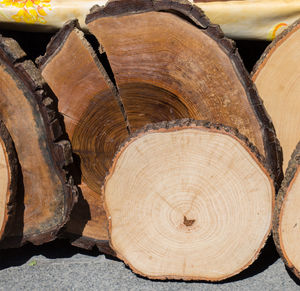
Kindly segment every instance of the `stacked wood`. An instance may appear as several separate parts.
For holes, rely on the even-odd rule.
[[[151,274],[140,272],[150,277],[160,278],[165,277],[172,278],[220,280],[237,273],[248,266],[257,256],[269,232],[272,209],[273,189],[266,171],[269,171],[277,189],[282,177],[281,168],[281,150],[272,124],[232,41],[224,37],[218,26],[212,25],[199,8],[183,1],[157,1],[136,0],[132,1],[111,1],[104,7],[95,6],[87,17],[87,25],[93,36],[85,36],[75,20],[68,22],[49,44],[45,55],[37,60],[42,75],[59,100],[58,107],[64,118],[67,132],[71,141],[77,162],[81,169],[78,176],[82,195],[66,229],[65,236],[72,236],[74,244],[87,248],[97,245],[101,251],[112,254],[109,244],[108,220],[103,207],[103,194],[101,190],[106,174],[119,147],[138,130],[148,124],[185,118],[210,121],[235,128],[249,139],[262,154],[266,170],[261,166],[256,167],[258,172],[262,171],[269,189],[263,197],[268,197],[262,204],[266,207],[263,212],[255,212],[254,216],[261,215],[263,226],[251,255],[249,251],[242,260],[237,259],[232,268],[227,270],[221,268],[220,274],[197,273]],[[187,216],[182,220],[192,227],[194,218]],[[255,235],[251,233],[246,239],[251,241]],[[252,157],[254,162],[259,165],[259,158]],[[147,195],[140,201],[146,204]],[[144,181],[151,181],[145,174]],[[254,156],[245,149],[246,155]],[[234,247],[231,254],[238,251]],[[140,166],[147,168],[147,163]],[[227,216],[227,209],[223,215]]]
[[[299,279],[300,277],[300,249],[299,245],[300,233],[300,211],[299,213],[300,205],[300,174],[299,176],[300,168],[300,142],[296,147],[289,162],[281,188],[276,199],[276,204],[273,223],[273,236],[278,251],[285,263]]]
[[[3,228],[7,218],[14,213],[16,218],[12,227],[1,242],[0,247],[17,247],[28,241],[37,244],[49,241],[55,238],[58,232],[68,219],[78,191],[72,185],[72,179],[63,168],[71,161],[71,148],[70,143],[63,139],[63,131],[55,107],[55,101],[44,89],[44,84],[39,72],[31,61],[27,60],[25,54],[13,39],[0,37],[0,119],[5,125],[13,140],[20,165],[21,172],[19,176],[10,165],[14,162],[12,142],[8,140],[8,135],[1,124],[1,135],[3,135],[1,164],[5,160],[3,172],[7,172],[6,182],[1,180],[1,187],[5,187],[5,182],[10,190],[6,193],[1,193],[1,219],[1,233],[6,232]],[[15,192],[17,183],[17,200]],[[0,177],[5,180],[5,175]]]
[[[149,125],[125,142],[117,154],[103,188],[105,206],[109,220],[111,244],[118,257],[125,261],[135,272],[153,279],[222,280],[240,272],[252,263],[257,257],[269,234],[272,224],[272,217],[275,194],[273,183],[255,147],[249,144],[248,140],[230,128],[205,122],[186,120]]]

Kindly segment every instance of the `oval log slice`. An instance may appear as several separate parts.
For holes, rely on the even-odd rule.
[[[73,186],[72,177],[68,176],[65,168],[72,160],[70,143],[62,138],[64,133],[58,118],[55,102],[50,92],[44,90],[43,81],[37,69],[31,61],[27,60],[25,54],[13,39],[0,37],[0,118],[5,124],[14,142],[22,172],[20,183],[20,199],[18,199],[19,209],[18,215],[19,219],[18,225],[14,225],[14,232],[2,242],[1,247],[14,247],[19,246],[28,241],[37,245],[54,239],[61,228],[67,221],[77,196],[77,189]]]
[[[299,244],[300,238],[300,177],[300,142],[296,147],[289,162],[281,188],[276,199],[276,203],[273,226],[273,236],[278,251],[285,263],[293,272],[300,279],[300,248]]]
[[[77,155],[82,174],[80,185],[82,196],[74,210],[71,221],[67,226],[66,232],[80,238],[72,243],[82,247],[89,248],[96,244],[102,252],[111,252],[108,248],[108,235],[107,222],[102,204],[101,187],[105,176],[111,164],[113,158],[119,146],[129,135],[127,127],[126,118],[123,114],[122,107],[119,103],[117,92],[101,63],[96,52],[86,39],[79,27],[77,21],[70,21],[56,34],[47,47],[46,54],[37,60],[43,76],[46,81],[58,98],[58,107],[60,112],[64,117],[66,130],[72,143],[73,152]]]
[[[200,121],[180,120],[172,122],[166,122],[148,126],[126,142],[117,154],[103,187],[105,207],[109,219],[110,243],[118,257],[125,261],[135,272],[153,279],[173,279],[218,281],[234,275],[246,268],[256,259],[270,232],[271,227],[275,193],[273,182],[268,172],[261,162],[256,148],[250,144],[247,139],[231,128]]]
[[[186,1],[156,0],[152,1],[144,0],[126,1],[126,0],[109,1],[105,7],[94,6],[87,17],[86,22],[90,32],[94,34],[103,47],[108,57],[132,133],[148,123],[178,119],[185,117],[221,123],[236,128],[253,142],[266,159],[279,184],[282,178],[281,167],[281,150],[275,135],[273,126],[242,62],[233,41],[226,39],[218,26],[211,24],[200,9]]]
[[[263,100],[266,108],[271,117],[275,127],[277,135],[283,150],[283,171],[287,168],[289,159],[299,139],[300,133],[300,101],[299,97],[300,91],[300,84],[298,80],[300,76],[300,53],[298,48],[300,44],[300,20],[292,25],[281,33],[267,48],[255,66],[252,73],[252,78],[258,90],[259,94]]]
[[[13,222],[15,217],[17,205],[17,189],[19,170],[18,162],[17,157],[12,139],[3,122],[0,119],[0,241],[12,231],[13,227]]]

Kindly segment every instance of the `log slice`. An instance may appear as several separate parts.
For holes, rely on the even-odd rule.
[[[255,147],[250,144],[247,139],[231,128],[200,121],[180,120],[174,122],[149,125],[127,141],[116,155],[113,165],[103,187],[105,207],[109,221],[110,242],[117,255],[137,273],[152,279],[173,279],[218,281],[234,275],[246,268],[256,259],[270,232],[271,228],[275,193],[273,181],[263,164]]]
[[[68,220],[72,208],[77,196],[77,190],[65,167],[72,162],[71,149],[70,143],[62,138],[64,133],[58,117],[54,98],[49,91],[45,89],[43,81],[37,69],[31,61],[27,60],[25,54],[14,39],[0,37],[0,118],[5,124],[14,142],[22,173],[20,180],[20,192],[18,202],[18,221],[14,226],[14,231],[1,243],[1,247],[16,247],[28,242],[39,244],[55,239],[59,231]]]
[[[12,224],[15,217],[16,212],[16,208],[17,186],[18,181],[19,169],[17,157],[12,139],[3,122],[0,119],[0,241],[12,231],[13,226]]]
[[[299,98],[300,90],[300,84],[298,81],[300,74],[300,67],[299,65],[300,53],[298,48],[300,44],[300,21],[297,21],[283,32],[268,46],[255,66],[252,73],[252,78],[258,90],[259,94],[263,100],[266,108],[271,117],[275,127],[277,135],[283,150],[283,171],[287,168],[289,159],[299,139],[300,133],[300,114],[299,116],[300,104]]]
[[[293,153],[288,165],[284,179],[280,190],[276,199],[276,203],[273,226],[273,236],[278,251],[285,263],[299,279],[300,277],[300,249],[299,245],[300,235],[300,215],[299,213],[300,205],[300,144],[299,142]]]

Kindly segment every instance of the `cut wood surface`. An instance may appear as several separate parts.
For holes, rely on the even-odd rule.
[[[67,132],[72,143],[73,152],[79,156],[82,175],[81,188],[83,196],[68,225],[66,231],[86,238],[86,245],[89,249],[96,241],[100,241],[98,245],[102,251],[103,240],[108,241],[107,222],[102,205],[101,186],[115,153],[120,145],[129,135],[126,123],[117,99],[117,93],[105,70],[102,66],[93,49],[77,26],[77,21],[69,21],[52,40],[48,46],[45,56],[38,59],[39,64],[44,78],[59,99],[58,108],[63,115]],[[78,243],[81,246],[85,244],[82,237]],[[84,202],[88,207],[80,207]],[[83,227],[83,220],[87,220],[85,225]]]
[[[276,199],[276,204],[274,216],[273,231],[273,235],[276,246],[285,263],[293,272],[300,279],[300,248],[299,244],[300,238],[300,177],[300,142],[297,146],[293,153],[290,161],[280,190]]]
[[[14,40],[0,37],[0,118],[5,124],[14,142],[22,172],[19,184],[19,194],[17,215],[19,220],[15,222],[13,233],[2,242],[1,247],[16,247],[28,241],[37,244],[49,241],[55,238],[58,232],[68,219],[78,191],[73,186],[71,177],[67,179],[67,174],[63,168],[71,162],[71,150],[70,143],[62,139],[63,132],[55,110],[54,101],[43,88],[43,81],[38,71],[32,62],[26,59],[26,55]]]
[[[133,133],[147,124],[184,118],[204,119],[222,123],[236,127],[255,144],[266,158],[270,170],[279,182],[281,178],[281,155],[273,127],[232,42],[224,37],[218,27],[210,23],[201,10],[187,2],[157,1],[139,1],[111,1],[103,8],[95,6],[87,17],[87,24],[92,35],[85,36],[75,21],[69,21],[50,42],[45,55],[37,60],[44,78],[58,98],[58,108],[64,117],[66,129],[82,172],[80,184],[82,196],[66,231],[78,238],[72,243],[88,248],[96,244],[102,251],[107,252],[108,242],[107,222],[102,204],[101,188],[105,175],[120,144]]]
[[[13,142],[3,122],[0,119],[0,241],[12,231],[13,227],[12,223],[15,217],[16,212],[16,208],[17,186],[19,171],[17,157],[13,143]]]
[[[87,17],[86,22],[90,32],[94,34],[103,47],[108,57],[132,132],[149,123],[176,119],[186,117],[216,122],[237,128],[240,132],[249,138],[266,158],[269,165],[278,180],[282,179],[280,150],[275,134],[273,126],[266,113],[263,105],[244,67],[233,42],[225,37],[218,26],[211,24],[200,9],[184,1],[171,1],[167,0],[149,1],[144,0],[128,1],[117,1],[111,1],[104,7],[95,6]]]
[[[104,200],[110,228],[110,242],[117,255],[136,272],[149,278],[162,279],[208,280],[213,281],[221,280],[237,274],[248,266],[256,259],[270,232],[271,227],[275,193],[273,182],[263,164],[255,147],[250,144],[247,139],[231,128],[200,121],[182,120],[149,125],[126,142],[117,154],[103,187]]]
[[[299,140],[300,132],[300,101],[299,97],[300,91],[300,84],[298,81],[300,74],[300,52],[298,48],[300,45],[300,22],[297,21],[276,38],[268,47],[254,68],[252,78],[256,85],[260,96],[263,100],[266,108],[274,124],[278,138],[282,147],[283,153],[283,171],[287,168],[289,159],[295,147]]]

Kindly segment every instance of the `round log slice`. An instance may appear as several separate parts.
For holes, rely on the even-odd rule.
[[[277,135],[283,150],[283,170],[285,171],[288,165],[288,162],[295,147],[299,140],[300,132],[300,101],[299,97],[300,91],[300,82],[298,82],[300,74],[300,55],[299,51],[300,41],[300,20],[292,25],[281,33],[267,48],[254,68],[252,74],[252,78],[256,85],[260,96],[263,100],[266,108],[271,117],[275,127]]]
[[[14,142],[22,173],[20,179],[20,187],[18,197],[18,220],[15,224],[13,233],[1,242],[1,247],[16,247],[28,242],[39,244],[55,239],[59,230],[68,221],[70,213],[77,196],[77,191],[72,182],[72,177],[69,177],[65,167],[72,162],[71,149],[70,143],[63,139],[64,132],[59,119],[57,109],[51,93],[44,88],[44,83],[39,72],[32,62],[26,59],[26,56],[15,40],[0,36],[0,118],[5,124]]]
[[[103,187],[105,207],[109,221],[110,243],[117,255],[137,273],[153,279],[165,279],[204,280],[217,281],[233,276],[248,266],[256,259],[270,232],[275,193],[272,179],[260,161],[259,155],[246,139],[230,128],[207,123],[184,120],[171,123],[159,123],[140,131],[124,144],[116,156],[112,167]]]
[[[17,158],[13,142],[3,122],[0,119],[0,241],[7,235],[11,229],[12,225],[12,221],[14,218],[16,207],[17,184],[18,178],[18,171],[19,171]]]
[[[274,216],[273,231],[273,235],[276,246],[285,263],[293,272],[300,279],[300,247],[299,243],[300,239],[300,177],[300,142],[297,146],[293,153],[290,161],[280,190],[276,199],[276,204]]]

